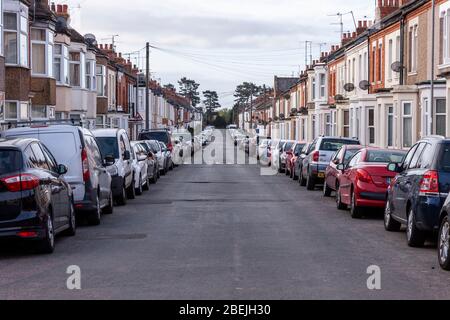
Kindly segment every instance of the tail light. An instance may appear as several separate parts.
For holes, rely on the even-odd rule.
[[[420,193],[424,194],[435,193],[439,193],[439,176],[437,171],[429,171],[424,174],[419,187]]]
[[[90,178],[89,163],[86,149],[83,149],[81,155],[82,162],[83,178],[84,182],[90,181],[89,180]]]
[[[21,238],[34,238],[38,236],[38,233],[33,231],[22,231],[17,233],[17,236]]]
[[[319,162],[320,153],[319,151],[315,151],[312,155],[313,162]]]
[[[38,186],[40,182],[38,177],[28,174],[20,174],[22,175],[18,175],[4,178],[0,180],[6,187],[8,191],[13,192],[25,191],[34,189]]]
[[[169,144],[167,146],[168,149],[171,153],[173,150],[173,145],[170,141]]]
[[[373,181],[371,175],[366,171],[362,169],[359,169],[355,172],[357,172],[357,177],[359,181],[368,183],[372,183]]]

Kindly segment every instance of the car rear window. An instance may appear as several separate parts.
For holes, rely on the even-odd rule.
[[[377,150],[372,150],[367,152],[366,159],[365,163],[366,162],[373,163],[402,163],[406,154],[406,152],[399,151]]]
[[[294,153],[300,153],[303,149],[305,146],[304,144],[297,144],[295,148]]]
[[[441,153],[439,157],[438,165],[438,169],[442,171],[449,172],[450,172],[450,144],[443,144]]]
[[[324,139],[321,144],[319,150],[324,151],[331,151],[335,152],[339,150],[343,145],[358,145],[359,141],[354,140],[334,139]]]
[[[65,133],[61,133],[40,133],[38,139],[46,146],[56,159],[58,163],[69,163],[69,160],[77,153],[77,149],[76,142],[74,134],[69,132]]]
[[[160,131],[156,131],[154,132],[143,132],[139,134],[139,139],[142,140],[155,140],[163,142],[166,144],[170,143],[169,142],[169,134],[166,132]]]
[[[118,145],[117,138],[113,137],[97,137],[96,139],[101,153],[104,157],[109,156],[114,156],[115,160],[116,159],[120,158]]]
[[[0,175],[3,175],[16,172],[22,169],[23,165],[22,154],[20,151],[16,150],[0,149]]]
[[[285,144],[284,147],[284,151],[286,151],[291,150],[294,144],[295,143],[289,142]]]

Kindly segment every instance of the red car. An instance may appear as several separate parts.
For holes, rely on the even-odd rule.
[[[302,142],[297,142],[293,145],[292,149],[287,152],[286,165],[286,175],[288,175],[294,180],[298,180],[298,176],[294,174],[294,171],[295,165],[300,154],[306,143]]]
[[[363,148],[354,155],[346,166],[340,163],[337,167],[341,172],[338,180],[339,186],[336,199],[338,209],[344,210],[350,205],[352,218],[360,218],[363,212],[362,207],[384,208],[386,203],[387,188],[395,177],[396,173],[389,171],[387,167],[389,163],[401,163],[407,152],[399,150],[368,148]]]
[[[345,167],[353,156],[360,150],[364,147],[363,146],[355,145],[344,145],[337,151],[335,155],[331,160],[325,172],[325,180],[323,193],[325,197],[330,197],[332,192],[337,191],[339,187],[338,181],[342,171],[338,170],[337,166],[342,163]]]

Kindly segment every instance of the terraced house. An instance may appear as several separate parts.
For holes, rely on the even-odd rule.
[[[275,116],[271,124],[272,139],[291,139],[310,141],[321,135],[349,137],[358,137],[363,145],[407,149],[422,137],[430,135],[448,135],[450,131],[449,115],[450,75],[450,1],[436,0],[434,11],[431,0],[377,0],[375,21],[359,21],[354,32],[344,34],[340,44],[331,46],[331,52],[325,52],[302,72],[299,77],[290,79],[291,83],[275,94],[274,111]],[[275,88],[280,88],[279,78],[275,78]]]

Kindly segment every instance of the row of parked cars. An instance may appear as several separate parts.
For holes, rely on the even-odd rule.
[[[60,233],[70,236],[75,236],[77,223],[83,220],[94,226],[101,223],[102,214],[112,214],[115,206],[124,206],[130,200],[141,194],[177,165],[183,163],[183,155],[180,138],[165,129],[140,132],[138,141],[130,141],[127,132],[122,129],[100,129],[91,131],[81,127],[70,125],[37,125],[12,129],[3,132],[0,141],[0,239],[17,239],[28,240],[37,245],[39,250],[44,253],[52,253],[55,247],[55,236]]]
[[[258,157],[263,165],[274,166],[280,173],[284,173],[309,190],[315,190],[317,186],[323,186],[323,197],[335,195],[337,208],[341,210],[349,210],[352,218],[361,218],[369,208],[384,210],[384,228],[390,232],[398,232],[405,225],[407,244],[412,247],[422,247],[427,239],[438,240],[438,258],[440,266],[446,270],[450,270],[450,140],[440,136],[432,136],[420,140],[409,150],[382,149],[362,146],[357,139],[329,137],[320,137],[309,143],[293,141],[277,141],[261,138],[257,149]]]

